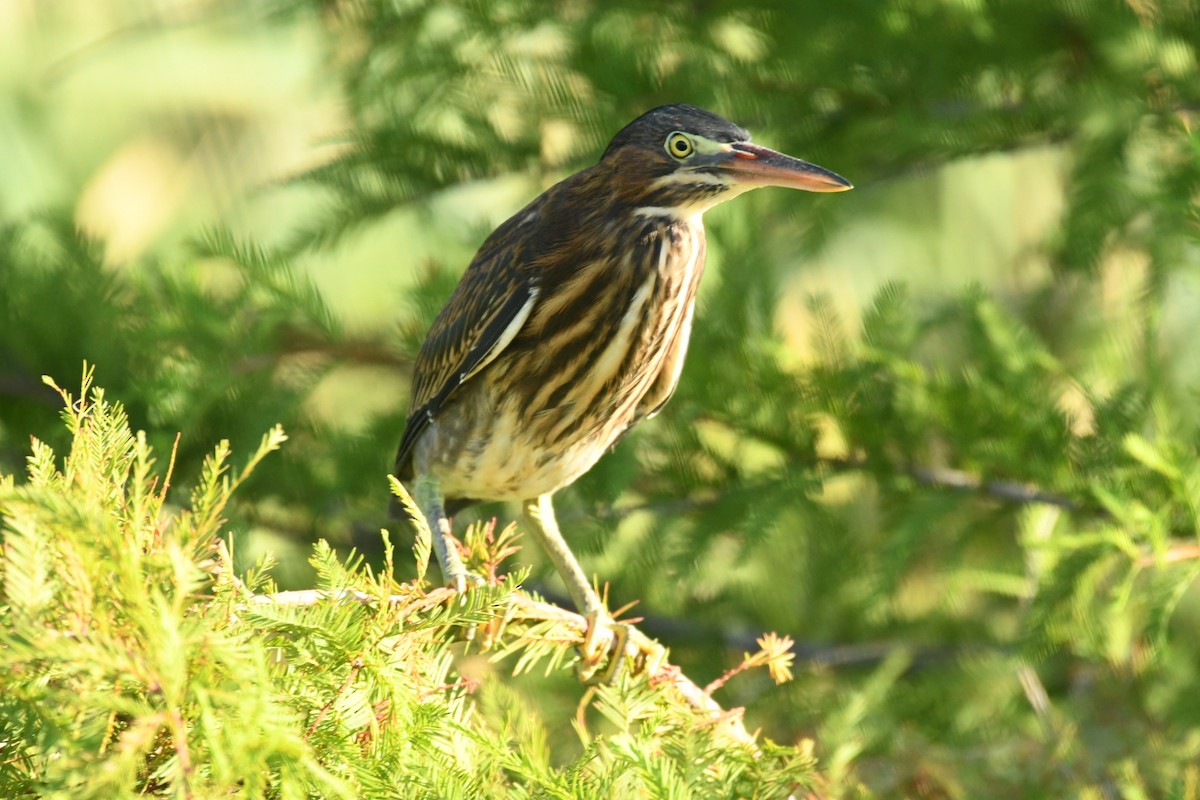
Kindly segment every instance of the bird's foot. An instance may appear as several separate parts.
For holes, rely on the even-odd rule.
[[[612,619],[604,609],[598,609],[587,613],[587,626],[582,643],[579,647],[579,660],[576,665],[576,672],[580,681],[587,685],[603,684],[608,685],[616,681],[625,668],[626,650],[630,638],[631,626],[625,623],[619,623]]]
[[[455,592],[460,594],[465,593],[470,586],[481,586],[486,585],[487,581],[481,576],[475,573],[469,572],[465,570],[448,575],[447,585],[455,590]]]
[[[632,674],[646,674],[652,677],[656,676],[667,658],[667,650],[661,644],[631,627],[632,635],[632,643],[635,650]]]
[[[614,621],[604,610],[594,610],[586,615],[588,623],[583,642],[579,647],[580,658],[576,665],[577,676],[585,685],[611,685],[628,669],[631,675],[648,674],[652,676],[657,673],[666,657],[665,648],[636,629],[632,624]]]

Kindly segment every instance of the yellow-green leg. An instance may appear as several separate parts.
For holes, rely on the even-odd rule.
[[[455,543],[452,538],[450,522],[444,510],[444,499],[437,479],[428,475],[421,475],[415,481],[415,500],[425,518],[431,534],[432,546],[445,582],[459,592],[464,592],[468,581],[471,577],[467,571],[460,557]]]
[[[588,619],[588,629],[583,647],[579,671],[580,678],[586,683],[611,683],[623,668],[625,651],[630,634],[630,626],[614,622],[562,536],[556,521],[550,494],[525,501],[524,511],[532,529],[540,544],[563,580],[577,610]],[[607,666],[600,671],[606,653],[597,651],[596,641],[602,626],[612,631],[613,647],[607,654],[609,658]]]

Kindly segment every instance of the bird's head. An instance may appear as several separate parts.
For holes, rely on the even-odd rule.
[[[690,105],[676,104],[653,108],[627,125],[613,138],[597,166],[613,182],[622,198],[641,208],[652,208],[683,217],[690,217],[750,189],[769,185],[820,192],[837,192],[853,188],[851,183],[833,172],[801,160],[751,143],[749,132],[719,116]]]

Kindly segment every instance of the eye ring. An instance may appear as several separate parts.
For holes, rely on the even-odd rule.
[[[680,131],[676,131],[669,134],[663,146],[670,155],[677,160],[683,160],[691,156],[695,151],[695,147],[690,137]]]

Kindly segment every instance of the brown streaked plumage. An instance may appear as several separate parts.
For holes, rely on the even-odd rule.
[[[396,476],[415,485],[415,496],[433,531],[435,551],[446,579],[462,591],[468,578],[450,538],[446,501],[520,500],[580,611],[599,620],[604,607],[557,530],[549,497],[587,471],[632,425],[657,412],[675,389],[688,343],[696,290],[704,268],[705,239],[701,216],[709,207],[757,186],[776,185],[815,191],[841,191],[852,187],[846,180],[821,168],[749,143],[749,133],[716,115],[687,105],[670,105],[647,112],[618,133],[597,164],[556,184],[489,235],[429,332],[417,359],[409,417],[396,460]]]

